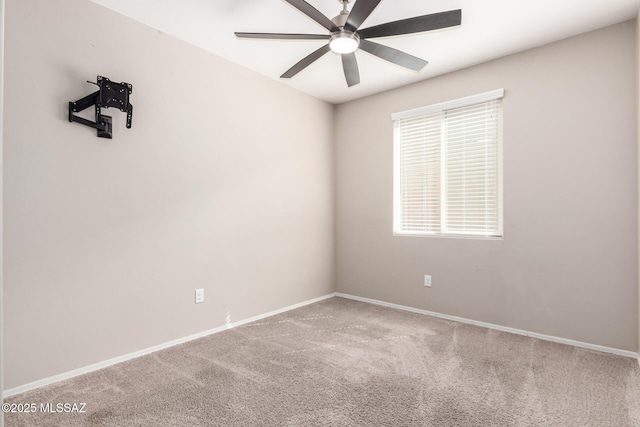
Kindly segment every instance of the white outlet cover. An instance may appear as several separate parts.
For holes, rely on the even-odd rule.
[[[424,278],[424,286],[427,287],[431,287],[432,283],[432,280],[430,275],[425,275]]]
[[[204,302],[204,289],[196,289],[195,292],[195,302],[196,304]]]

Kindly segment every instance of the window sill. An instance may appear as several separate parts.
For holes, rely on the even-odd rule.
[[[503,241],[505,236],[500,236],[466,235],[444,234],[436,234],[414,233],[403,233],[393,232],[393,237],[424,237],[445,238],[449,239],[450,238],[460,239],[477,240]]]

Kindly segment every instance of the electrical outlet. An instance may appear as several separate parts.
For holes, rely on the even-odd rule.
[[[431,287],[432,285],[432,280],[430,275],[425,275],[424,278],[424,286],[427,287]]]
[[[195,302],[196,304],[204,302],[204,289],[196,289],[195,292]]]

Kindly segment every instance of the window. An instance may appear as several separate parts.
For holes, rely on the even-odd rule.
[[[399,113],[393,114],[394,126],[394,233],[402,235],[431,235],[454,236],[502,237],[502,131],[501,122],[503,89],[465,98]]]

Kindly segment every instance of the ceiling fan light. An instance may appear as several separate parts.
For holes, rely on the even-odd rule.
[[[333,52],[341,54],[346,54],[354,52],[358,49],[359,45],[359,37],[355,33],[351,33],[343,31],[335,34],[331,39],[329,45],[330,48]]]

